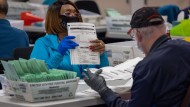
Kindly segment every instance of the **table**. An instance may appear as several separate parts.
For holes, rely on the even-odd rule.
[[[0,102],[1,107],[80,107],[91,106],[95,105],[104,104],[104,103],[100,98],[100,96],[87,96],[80,93],[81,89],[82,90],[90,88],[85,84],[79,84],[78,86],[76,95],[74,99],[59,100],[55,101],[39,102],[35,103],[31,103],[23,101],[21,101],[14,99],[9,96],[0,96]],[[116,80],[115,81],[111,81],[107,83],[110,85],[118,85],[126,83],[124,82],[126,81]],[[131,93],[127,92],[120,95],[123,95],[122,98],[128,99]],[[2,91],[1,89],[0,91],[0,95],[1,95]]]
[[[60,100],[56,101],[40,102],[36,103],[32,103],[21,101],[14,99],[10,98],[12,97],[6,96],[2,97],[0,100],[0,105],[3,107],[27,107],[25,106],[30,107],[81,107],[93,105],[101,104],[105,103],[98,97],[90,97],[78,95],[76,92],[76,95],[74,99]]]
[[[104,102],[99,98],[101,97],[98,97],[82,96],[76,93],[76,95],[74,99],[60,100],[56,101],[40,102],[36,103],[32,103],[21,101],[14,99],[10,98],[12,97],[7,96],[1,97],[0,102],[1,107],[82,107],[96,105],[100,104],[104,104]],[[131,94],[129,93],[127,93],[123,95],[125,95],[126,96]]]

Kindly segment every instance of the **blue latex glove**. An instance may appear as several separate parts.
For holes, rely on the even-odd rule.
[[[63,55],[65,54],[68,49],[75,49],[76,46],[80,46],[79,45],[71,40],[72,39],[76,38],[74,37],[76,36],[65,36],[67,37],[63,37],[65,38],[61,40],[59,45],[58,48],[58,52]]]

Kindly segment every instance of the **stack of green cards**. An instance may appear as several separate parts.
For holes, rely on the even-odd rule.
[[[20,60],[15,60],[7,62],[10,63],[8,64],[15,68],[15,72],[17,75],[19,79],[19,81],[28,82],[39,82],[54,81],[59,80],[72,79],[76,78],[76,72],[68,71],[64,70],[52,69],[48,70],[48,68],[45,63],[46,62],[42,60],[32,59],[28,60],[22,59],[18,59]],[[11,71],[8,69],[6,70],[5,68],[5,73],[7,70],[6,77],[12,77],[9,75],[13,75],[9,72]],[[9,79],[13,80],[14,79],[8,78]],[[17,80],[18,82],[18,79]]]

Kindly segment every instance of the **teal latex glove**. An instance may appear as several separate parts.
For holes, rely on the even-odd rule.
[[[76,36],[65,36],[67,37],[63,37],[65,38],[61,40],[59,45],[58,48],[58,52],[63,55],[65,55],[65,54],[68,49],[75,49],[76,46],[78,46],[80,45],[76,43],[71,40],[72,39],[76,38],[74,37]]]

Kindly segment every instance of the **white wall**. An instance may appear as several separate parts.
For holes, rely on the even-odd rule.
[[[148,0],[148,5],[151,6],[160,6],[168,4],[173,4],[178,6],[182,9],[187,7],[190,6],[190,0]]]

